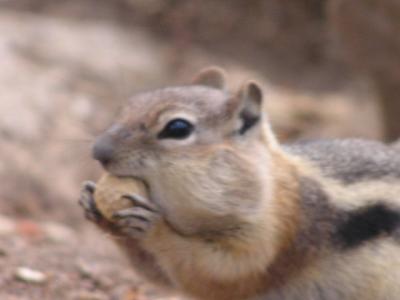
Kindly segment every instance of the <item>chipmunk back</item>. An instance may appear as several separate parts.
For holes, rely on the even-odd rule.
[[[170,87],[137,95],[125,107],[112,127],[97,138],[92,153],[108,172],[118,176],[130,176],[142,179],[149,186],[150,200],[134,195],[127,195],[137,206],[116,213],[114,222],[106,221],[96,208],[93,199],[94,184],[85,185],[80,201],[88,217],[104,230],[118,236],[117,241],[130,258],[136,270],[155,284],[195,299],[222,300],[283,300],[311,299],[322,300],[382,299],[389,300],[398,299],[400,275],[400,150],[377,142],[357,140],[313,141],[282,145],[276,140],[263,108],[265,100],[261,89],[256,82],[248,82],[235,93],[226,92],[224,75],[221,70],[213,68],[200,73],[192,83],[186,86]]]

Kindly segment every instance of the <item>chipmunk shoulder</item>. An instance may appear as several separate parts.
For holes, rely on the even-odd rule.
[[[98,137],[93,148],[93,155],[109,173],[119,176],[130,176],[142,179],[149,187],[150,199],[140,199],[140,205],[118,214],[115,224],[124,237],[124,242],[119,242],[131,258],[137,270],[150,280],[195,299],[222,300],[264,299],[269,300],[315,299],[319,300],[352,299],[398,299],[400,275],[400,150],[377,142],[358,140],[320,140],[281,145],[273,133],[264,108],[265,98],[259,84],[251,81],[241,86],[235,94],[225,90],[225,74],[215,67],[199,73],[191,85],[165,88],[140,94],[132,98],[117,118],[113,126]],[[94,205],[86,205],[86,209],[93,213]],[[91,201],[85,190],[85,201]]]

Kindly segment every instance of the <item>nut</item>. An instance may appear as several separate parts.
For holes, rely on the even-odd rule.
[[[133,206],[131,201],[123,197],[124,195],[129,194],[135,193],[140,195],[144,197],[148,197],[148,195],[144,183],[140,181],[133,178],[127,177],[117,177],[110,174],[106,173],[98,181],[94,195],[95,202],[98,209],[103,215],[107,219],[111,221],[114,213],[120,210],[128,208]]]

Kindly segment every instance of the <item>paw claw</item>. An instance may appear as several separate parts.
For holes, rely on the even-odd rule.
[[[142,237],[152,228],[154,224],[159,218],[158,213],[149,210],[145,208],[138,206],[130,208],[118,211],[119,212],[114,213],[113,218],[115,222],[122,232],[133,238],[138,238]]]
[[[145,209],[149,210],[153,212],[158,212],[158,211],[157,207],[146,198],[140,195],[136,194],[125,194],[127,195],[123,195],[122,197],[129,200],[136,206],[141,207]]]

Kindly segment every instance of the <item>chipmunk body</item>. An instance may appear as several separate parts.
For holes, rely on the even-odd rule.
[[[138,272],[156,284],[179,292],[193,299],[225,300],[370,299],[397,300],[400,290],[400,151],[380,143],[357,140],[306,142],[282,146],[275,139],[262,108],[264,98],[258,85],[253,82],[246,83],[236,95],[224,90],[224,77],[220,70],[211,69],[200,73],[192,85],[168,88],[138,95],[132,99],[122,112],[114,125],[97,139],[93,153],[107,171],[115,175],[137,177],[146,182],[150,192],[150,199],[138,199],[132,194],[133,201],[139,201],[139,205],[116,214],[116,224],[107,223],[96,210],[91,197],[94,187],[82,191],[81,202],[87,212],[103,229],[119,233],[117,241],[128,254]]]

